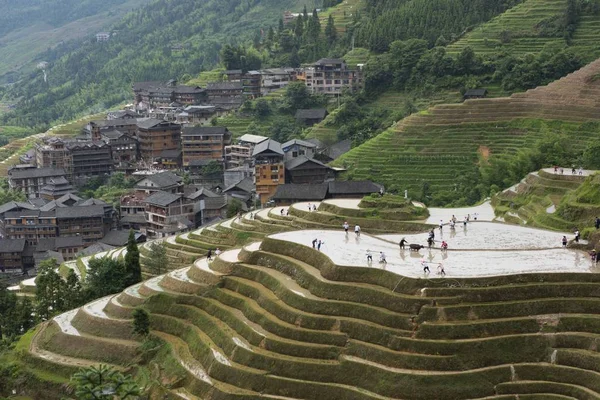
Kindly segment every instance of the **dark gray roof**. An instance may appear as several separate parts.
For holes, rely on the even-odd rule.
[[[201,188],[191,193],[187,196],[186,196],[188,199],[195,200],[202,196],[207,197],[216,197],[220,196],[206,188],[202,187]]]
[[[151,88],[158,87],[159,87],[166,84],[160,81],[146,81],[144,82],[137,82],[132,85],[134,91],[143,90],[147,90]]]
[[[334,160],[340,157],[344,154],[351,150],[352,142],[349,138],[345,140],[341,141],[330,146],[325,152],[330,158]]]
[[[271,139],[266,140],[261,142],[257,144],[254,148],[252,155],[253,157],[262,153],[269,151],[283,156],[284,154],[282,147],[280,143]]]
[[[298,139],[293,139],[281,145],[282,148],[285,153],[288,150],[285,150],[291,146],[296,145],[309,148],[316,148],[316,145],[308,141],[306,141]]]
[[[298,119],[323,119],[325,118],[327,113],[326,109],[322,108],[319,108],[315,109],[299,109],[296,111],[295,118]]]
[[[308,163],[314,164],[309,167],[313,168],[320,167],[326,169],[332,169],[332,168],[322,163],[317,160],[308,158],[307,156],[300,156],[286,162],[285,163],[285,168],[289,170],[293,170],[300,167],[304,165]]]
[[[217,126],[213,127],[187,127],[183,128],[182,132],[182,136],[191,135],[202,135],[211,136],[215,135],[219,136],[229,134],[229,130],[225,127],[220,127]]]
[[[27,209],[23,209],[25,210],[17,211],[9,211],[5,212],[5,218],[12,218],[31,217],[36,217],[40,215],[40,210],[34,209],[31,210]]]
[[[94,120],[89,122],[103,128],[112,128],[118,126],[134,125],[136,124],[136,120],[131,118],[117,118],[119,119],[105,120]]]
[[[220,197],[216,197],[206,198],[204,200],[204,208],[208,210],[217,210],[221,209],[226,206],[227,206],[228,202],[227,200],[227,196],[218,196]]]
[[[237,74],[241,74],[242,72],[242,70],[240,69],[236,69],[234,70],[227,70],[223,72],[226,75]]]
[[[59,265],[65,262],[64,258],[61,253],[55,251],[49,250],[40,252],[36,251],[33,255],[34,261],[37,268],[41,262],[48,259],[55,259]]]
[[[63,176],[66,174],[64,169],[60,168],[48,167],[42,168],[33,168],[14,170],[9,171],[9,178],[14,179],[28,179],[33,178],[54,177]]]
[[[34,210],[35,208],[34,206],[27,203],[18,202],[12,201],[9,202],[4,204],[0,206],[0,214],[3,214],[11,211],[17,209],[21,208],[29,210]]]
[[[83,240],[81,236],[75,236],[73,237],[59,237],[53,238],[39,239],[35,249],[36,252],[48,251],[52,251],[63,248],[76,247],[83,247]]]
[[[102,243],[117,247],[126,246],[128,242],[129,232],[128,230],[122,230],[118,231],[114,230],[107,233],[100,241]]]
[[[104,201],[99,199],[91,198],[79,202],[75,205],[80,206],[86,206],[97,205],[106,206],[109,204]]]
[[[142,181],[147,179],[154,183],[158,188],[164,187],[168,187],[182,183],[182,178],[173,173],[169,171],[164,172],[147,176],[142,179],[138,184]]]
[[[109,147],[109,145],[103,141],[93,141],[89,140],[87,141],[80,141],[70,142],[66,144],[66,147],[71,150],[82,149],[101,148],[105,148]]]
[[[151,204],[161,206],[167,206],[180,199],[182,195],[174,194],[162,191],[158,191],[146,198],[145,202]]]
[[[123,136],[125,134],[124,133],[118,130],[114,129],[110,129],[108,130],[104,130],[100,132],[102,137],[109,138],[107,139],[115,140]]]
[[[26,239],[2,239],[0,242],[0,253],[4,253],[21,252],[25,249]]]
[[[114,249],[114,247],[100,242],[97,242],[86,248],[80,251],[78,254],[86,256],[95,254]]]
[[[173,92],[179,94],[190,94],[201,93],[205,90],[197,86],[193,86],[179,85],[173,89]]]
[[[480,89],[470,89],[466,91],[464,95],[465,97],[470,96],[484,96],[488,93],[487,89],[482,88]]]
[[[104,207],[100,205],[92,205],[88,206],[66,207],[56,209],[56,217],[59,219],[71,219],[78,218],[95,217],[99,217],[104,216]]]
[[[125,116],[129,116],[135,118],[140,117],[140,115],[136,112],[132,110],[117,110],[119,111],[114,111],[109,113],[116,119],[132,119],[130,118],[122,118]]]
[[[171,125],[180,125],[175,123],[153,118],[146,118],[137,121],[137,127],[140,128],[145,129],[149,129],[157,126],[164,123]]]
[[[313,144],[319,149],[326,147],[324,143],[320,140],[315,138],[310,138],[312,139],[307,139],[306,141],[311,143]]]
[[[206,90],[242,90],[243,86],[242,82],[208,82]]]
[[[227,188],[223,190],[224,193],[236,189],[244,191],[244,192],[251,193],[255,191],[255,185],[253,179],[249,177],[246,177],[235,184],[231,185]]]
[[[133,223],[142,224],[146,222],[145,219],[145,215],[143,214],[127,214],[121,218],[121,222],[124,223]]]
[[[279,185],[272,199],[277,200],[295,201],[312,200],[322,200],[326,198],[328,187],[327,182],[322,184],[289,184]]]
[[[335,64],[340,64],[346,62],[342,59],[336,58],[322,58],[315,63],[315,65]]]
[[[76,202],[83,200],[82,198],[72,193],[68,193],[55,200],[59,203],[62,203],[67,201],[69,200],[73,200]]]
[[[364,195],[373,193],[377,193],[382,187],[381,185],[374,183],[370,181],[335,181],[333,182],[329,182],[329,194],[349,194]]]

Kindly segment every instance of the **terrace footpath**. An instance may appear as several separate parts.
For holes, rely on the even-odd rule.
[[[165,240],[169,254],[179,261],[171,271],[57,317],[39,328],[27,352],[28,366],[61,374],[65,379],[80,366],[108,363],[118,368],[130,368],[139,339],[131,335],[131,312],[142,304],[151,314],[151,335],[166,345],[157,363],[171,367],[159,368],[161,379],[175,383],[167,395],[175,399],[324,399],[363,400],[382,399],[446,400],[531,398],[536,399],[600,399],[600,374],[595,367],[595,327],[600,316],[600,276],[581,252],[556,247],[553,233],[487,222],[475,222],[448,238],[456,249],[447,252],[447,276],[423,275],[419,262],[431,253],[435,263],[442,251],[401,252],[397,244],[371,235],[382,230],[379,220],[362,217],[363,235],[345,234],[338,221],[350,217],[332,214],[323,202],[315,212],[303,204],[289,207],[290,215],[281,215],[280,208],[262,210],[251,218],[246,215]],[[416,230],[404,233],[417,241],[433,226],[416,222],[403,222]],[[365,250],[387,252],[388,264],[366,263]],[[230,246],[212,261],[205,260],[205,246]],[[320,251],[312,249],[311,242],[316,236],[325,242]],[[285,231],[271,234],[279,225],[289,228]],[[189,263],[178,254],[194,257]]]

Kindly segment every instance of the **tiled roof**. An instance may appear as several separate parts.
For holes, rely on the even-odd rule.
[[[322,163],[317,160],[308,158],[307,156],[300,156],[286,162],[285,163],[285,168],[289,170],[293,170],[307,163],[312,163],[325,169],[332,169],[332,168]]]
[[[322,200],[326,198],[328,187],[328,183],[322,184],[289,184],[279,185],[272,199],[277,200],[295,201],[312,200]]]
[[[318,108],[316,109],[299,109],[296,111],[295,118],[298,119],[324,119],[327,113],[326,109],[322,108]]]
[[[306,141],[298,139],[293,139],[281,145],[282,149],[284,149],[284,151],[291,146],[296,145],[305,147],[310,148],[316,148],[316,145],[308,141]]]
[[[104,216],[104,207],[100,205],[92,205],[88,206],[80,206],[72,207],[56,208],[56,217],[59,219],[72,219],[76,218],[97,217]]]
[[[370,181],[335,181],[333,182],[329,182],[329,194],[351,194],[364,195],[373,193],[377,193],[382,187],[381,185],[374,183]]]
[[[140,182],[144,180],[149,180],[155,184],[159,188],[164,187],[168,187],[180,184],[182,182],[182,178],[173,173],[169,171],[165,171],[157,174],[147,176],[143,178]]]
[[[217,135],[224,135],[230,133],[226,127],[185,127],[182,131],[182,136],[193,135],[204,135],[208,136]]]
[[[9,171],[9,179],[28,179],[33,178],[54,177],[63,176],[66,174],[64,169],[61,168],[46,167],[42,168],[33,168],[14,170]]]
[[[237,188],[245,192],[250,193],[254,192],[255,190],[255,185],[252,178],[248,177],[246,177],[235,184],[231,185],[227,188],[223,190],[223,192],[227,192]]]
[[[25,249],[26,239],[2,239],[0,242],[0,253],[4,253],[21,252]]]
[[[266,140],[261,142],[257,144],[254,148],[252,155],[253,157],[262,153],[269,151],[283,156],[284,154],[282,147],[280,143],[271,139]]]
[[[167,206],[180,199],[182,195],[174,194],[162,191],[158,191],[146,198],[145,202],[151,204],[161,206]]]
[[[107,233],[100,241],[102,243],[117,247],[127,245],[128,242],[129,232],[128,230],[122,230],[118,231],[114,230]]]

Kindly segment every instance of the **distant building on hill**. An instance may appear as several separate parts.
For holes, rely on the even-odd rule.
[[[96,38],[97,42],[105,42],[110,40],[111,34],[110,32],[100,32],[96,34]]]
[[[132,87],[134,94],[135,102],[134,100],[136,110],[144,111],[148,111],[154,108],[168,106],[173,103],[177,103],[181,105],[193,105],[204,104],[206,101],[206,91],[198,86],[194,86],[178,85],[176,80],[171,80],[167,82],[159,82],[155,81],[145,82],[137,82]]]
[[[463,100],[484,98],[486,97],[488,93],[487,89],[483,88],[479,88],[481,89],[470,89],[465,92],[463,96]]]
[[[346,63],[343,59],[333,59],[325,58],[317,61],[313,66],[306,69],[303,78],[307,87],[314,93],[319,93],[329,95],[341,95],[344,89],[356,90],[363,86],[363,75],[361,70],[357,70],[349,69]]]
[[[65,178],[66,174],[65,170],[61,168],[47,167],[39,168],[9,169],[8,176],[9,187],[12,189],[24,192],[27,197],[40,197],[40,190],[52,180],[60,177]]]
[[[318,108],[316,109],[300,109],[296,111],[295,117],[297,122],[305,125],[310,127],[323,121],[328,114],[326,109],[322,108]]]

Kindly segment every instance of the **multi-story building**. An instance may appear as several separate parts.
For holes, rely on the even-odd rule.
[[[249,98],[256,98],[261,96],[261,71],[249,71],[242,76],[243,91],[245,96]]]
[[[30,210],[23,210],[17,211],[9,211],[4,214],[3,223],[3,234],[5,239],[24,239],[30,244],[34,245],[41,239],[53,238],[58,236],[57,223],[56,214],[54,210],[48,211],[42,211],[38,209]]]
[[[79,236],[74,236],[72,237],[59,237],[47,239],[40,239],[35,247],[35,252],[37,253],[51,251],[55,251],[61,254],[64,260],[67,261],[72,260],[77,258],[79,252],[85,247],[82,238]]]
[[[224,171],[224,187],[226,188],[239,182],[246,178],[251,178],[253,181],[254,168],[247,163],[243,165],[238,167],[228,169]]]
[[[183,179],[172,172],[167,171],[151,175],[145,177],[136,183],[135,187],[135,191],[149,195],[155,192],[160,191],[171,193],[183,193]]]
[[[272,69],[266,69],[260,71],[261,75],[261,94],[264,95],[287,86],[291,82],[295,80],[297,73],[295,69],[291,68],[276,68]]]
[[[138,82],[133,85],[136,109],[148,111],[155,108],[163,106],[167,106],[174,102],[184,105],[188,105],[201,104],[206,102],[206,91],[198,86],[191,86],[177,85],[177,80],[173,80],[166,82]]]
[[[244,87],[242,82],[213,82],[207,84],[206,92],[208,97],[208,102],[212,105],[218,106],[228,110],[238,108],[244,102]]]
[[[40,191],[45,185],[49,183],[51,179],[62,177],[64,178],[66,174],[64,168],[44,167],[42,168],[34,168],[12,169],[8,170],[9,187],[14,190],[18,190],[24,192],[27,197],[39,197]]]
[[[223,74],[229,82],[240,82],[242,79],[243,75],[244,75],[242,70],[240,69],[236,69],[238,70],[227,70],[223,72]]]
[[[184,167],[189,165],[192,161],[201,160],[223,162],[224,156],[224,148],[231,144],[231,132],[225,127],[185,127],[182,132],[181,139],[183,155],[183,163]]]
[[[111,151],[111,147],[106,143],[102,141],[77,141],[68,143],[67,147],[70,153],[72,160],[72,170],[73,182],[84,182],[87,178],[101,176],[107,176],[111,174],[113,170],[113,161]]]
[[[113,166],[117,169],[126,167],[137,161],[138,157],[138,142],[134,136],[122,132],[118,130],[108,130],[100,132],[102,140],[110,146],[113,163]]]
[[[196,202],[185,197],[183,193],[176,194],[159,191],[154,193],[145,199],[145,207],[146,225],[142,232],[151,237],[163,237],[172,234],[188,230],[197,226],[197,221],[201,220],[200,202]]]
[[[140,156],[143,160],[150,162],[159,157],[163,150],[179,150],[181,139],[181,125],[176,123],[150,118],[146,119],[138,120],[137,127],[138,125],[137,135],[139,144]]]
[[[281,147],[281,144],[271,139],[269,139],[255,145],[252,156],[254,160],[255,168],[255,178],[256,194],[260,197],[261,204],[265,204],[274,194],[278,186],[285,183],[284,153]]]
[[[362,86],[362,71],[349,69],[343,59],[321,59],[315,63],[312,67],[306,69],[304,75],[306,86],[314,93],[320,93],[330,95],[341,95],[344,89],[348,89],[355,90]]]
[[[35,144],[35,152],[36,164],[38,168],[45,168],[47,167],[60,168],[64,169],[68,178],[70,178],[72,171],[72,158],[64,140],[54,137],[44,138],[43,143]]]
[[[103,205],[91,205],[89,206],[61,207],[55,209],[59,235],[61,237],[81,237],[84,244],[88,244],[100,241],[110,230],[112,226],[112,220],[106,217]]]
[[[25,239],[4,239],[0,241],[0,272],[25,273],[28,269],[33,268],[34,264],[33,257],[33,252],[29,247]]]
[[[256,135],[246,134],[242,136],[237,140],[237,144],[230,145],[225,147],[225,168],[228,169],[240,167],[247,163],[251,160],[254,147],[258,144],[268,139],[267,137]]]
[[[111,34],[110,32],[100,32],[96,34],[96,38],[97,42],[104,42],[110,40]]]

